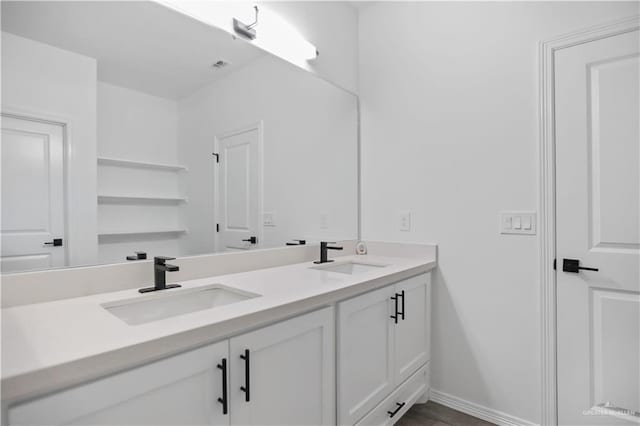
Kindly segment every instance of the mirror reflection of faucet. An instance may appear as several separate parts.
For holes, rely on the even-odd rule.
[[[146,260],[147,258],[147,253],[145,252],[139,251],[134,254],[135,255],[130,255],[125,258],[130,261],[141,260]]]

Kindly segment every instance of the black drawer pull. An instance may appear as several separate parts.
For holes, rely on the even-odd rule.
[[[402,311],[398,314],[400,315],[402,320],[404,321],[405,319],[405,292],[403,289],[399,295],[402,299],[401,307]]]
[[[222,397],[216,400],[221,403],[223,407],[223,415],[226,415],[228,412],[228,406],[227,383],[227,359],[223,358],[220,364],[217,365],[217,368],[222,370]]]
[[[402,403],[396,403],[397,407],[394,411],[387,411],[387,414],[388,412],[390,418],[392,418],[404,407],[406,403],[404,402]]]
[[[394,300],[395,305],[394,312],[395,312],[394,315],[391,315],[390,318],[394,319],[394,323],[397,324],[398,322],[398,314],[399,316],[398,309],[398,293],[394,293],[396,294],[389,299]]]
[[[245,386],[241,386],[240,388],[245,394],[245,401],[248,402],[250,401],[250,353],[249,349],[245,349],[244,355],[240,355],[240,358],[245,361]]]

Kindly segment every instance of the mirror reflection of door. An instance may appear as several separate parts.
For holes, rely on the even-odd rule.
[[[64,130],[61,125],[3,114],[2,119],[1,163],[2,175],[1,202],[2,206],[1,235],[2,248],[1,267],[2,272],[7,272],[65,266],[66,262],[65,236],[64,175]]]
[[[262,236],[262,231],[260,218],[262,206],[262,161],[261,138],[261,123],[237,131],[231,132],[216,138],[216,152],[219,156],[217,185],[218,219],[218,250],[224,251],[235,250],[245,250],[260,247]]]

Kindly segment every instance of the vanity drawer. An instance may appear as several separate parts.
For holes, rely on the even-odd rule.
[[[405,414],[408,409],[427,391],[429,380],[429,363],[427,363],[402,384],[390,395],[358,422],[356,426],[383,426],[392,425]],[[388,412],[395,412],[392,417]],[[398,404],[403,404],[401,408]]]

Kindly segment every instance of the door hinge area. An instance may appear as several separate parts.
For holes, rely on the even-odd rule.
[[[217,153],[212,153],[212,154],[215,158],[216,159],[216,163],[219,163],[219,154]]]

